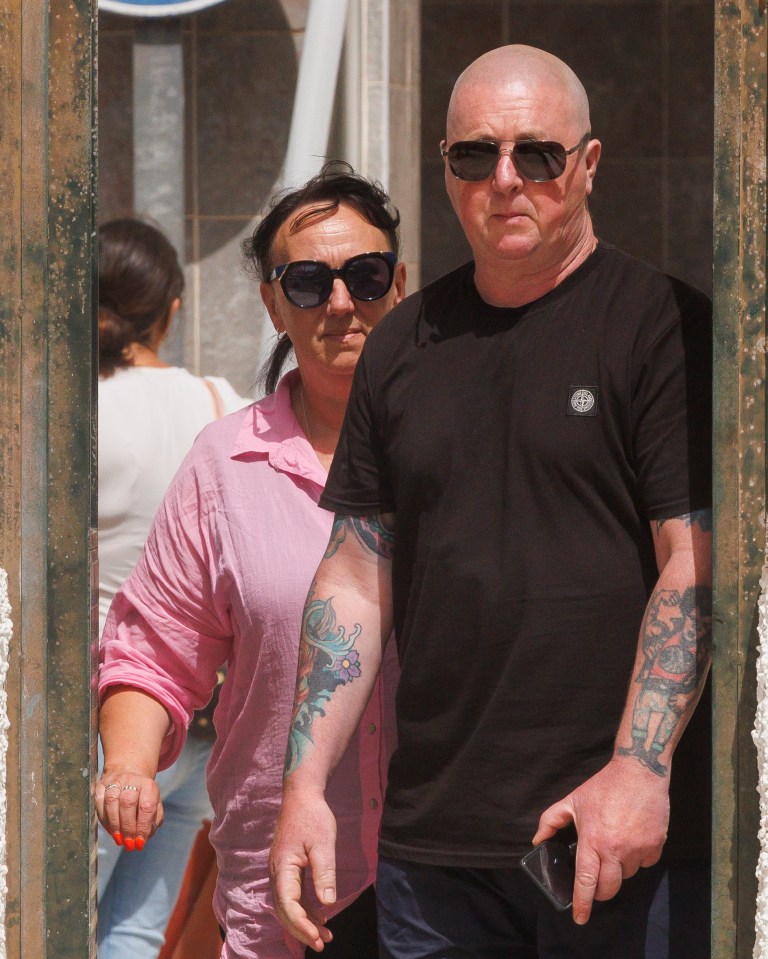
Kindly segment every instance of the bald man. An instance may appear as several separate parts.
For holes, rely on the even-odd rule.
[[[708,706],[697,707],[709,666],[711,605],[710,542],[710,304],[702,294],[596,239],[588,208],[602,147],[591,135],[588,98],[569,66],[542,50],[509,45],[480,56],[458,79],[450,102],[443,153],[447,193],[471,246],[474,260],[405,300],[370,334],[357,369],[347,417],[321,505],[336,512],[332,537],[306,602],[295,712],[271,866],[277,911],[290,932],[319,952],[331,938],[322,916],[302,906],[301,883],[312,882],[322,903],[335,901],[334,825],[323,789],[364,707],[393,627],[403,672],[397,698],[399,745],[391,763],[380,840],[377,890],[381,953],[387,959],[534,959],[705,959],[709,954],[709,809]],[[522,855],[554,835],[576,844],[572,909],[559,913],[519,868]]]

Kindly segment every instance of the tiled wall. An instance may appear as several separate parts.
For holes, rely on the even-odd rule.
[[[541,47],[564,59],[580,76],[590,98],[593,130],[604,146],[590,207],[599,236],[711,293],[712,281],[713,5],[711,0],[422,0],[422,278],[426,282],[469,258],[469,252],[445,194],[438,144],[444,135],[445,113],[453,82],[468,63],[484,51],[504,43],[523,43]]]
[[[245,396],[252,393],[261,356],[269,338],[256,283],[241,269],[240,242],[253,230],[259,211],[277,183],[288,137],[301,42],[306,18],[307,0],[232,0],[198,14],[182,18],[185,68],[186,146],[185,150],[186,282],[183,317],[185,366],[197,372],[225,375]],[[101,14],[99,25],[99,95],[100,119],[99,204],[101,219],[132,210],[131,50],[135,20]]]
[[[257,283],[242,271],[239,245],[257,224],[259,212],[277,184],[286,148],[309,0],[231,0],[182,20],[185,66],[186,142],[185,148],[186,286],[182,318],[184,364],[193,371],[227,376],[243,394],[252,394],[259,364],[273,342],[272,328],[261,305]],[[358,99],[363,103],[361,126],[365,148],[355,159],[361,171],[385,178],[403,215],[403,243],[411,280],[418,275],[418,79],[419,57],[418,3],[413,0],[353,0],[363,51],[356,78]],[[135,20],[102,14],[99,23],[99,96],[100,118],[99,206],[101,219],[133,211],[131,77]],[[400,138],[395,156],[388,155],[386,115],[381,110],[396,112]],[[331,155],[341,156],[338,134],[332,141]],[[392,61],[386,60],[385,43],[392,39]]]

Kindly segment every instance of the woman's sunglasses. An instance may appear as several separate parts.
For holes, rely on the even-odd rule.
[[[582,148],[590,139],[591,133],[587,132],[575,147],[567,149],[561,144],[553,141],[523,140],[518,142],[510,149],[501,149],[498,142],[490,140],[472,140],[456,142],[446,149],[444,140],[441,146],[441,155],[447,158],[452,173],[461,180],[475,182],[484,180],[492,175],[502,154],[509,154],[516,169],[520,176],[533,182],[546,182],[558,178],[565,170],[568,156]]]
[[[371,252],[357,255],[349,259],[339,269],[334,269],[324,262],[308,260],[302,260],[276,266],[269,277],[269,281],[278,280],[288,301],[303,310],[320,306],[328,300],[332,292],[334,279],[340,277],[353,298],[372,302],[385,296],[392,286],[395,268],[398,258],[394,252]]]

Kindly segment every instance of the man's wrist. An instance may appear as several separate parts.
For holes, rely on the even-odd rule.
[[[640,785],[644,784],[661,787],[664,791],[668,790],[671,766],[671,755],[666,755],[664,764],[654,765],[645,755],[641,756],[628,748],[617,745],[609,762],[615,769],[617,774],[628,781]]]
[[[325,796],[325,782],[319,783],[313,778],[309,778],[306,774],[293,773],[283,779],[283,800],[290,800],[299,795],[303,801],[314,798],[324,800]]]

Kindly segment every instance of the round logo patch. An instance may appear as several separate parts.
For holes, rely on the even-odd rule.
[[[581,414],[585,414],[592,410],[595,404],[595,397],[589,389],[581,388],[574,391],[570,399],[571,405],[574,411]]]

